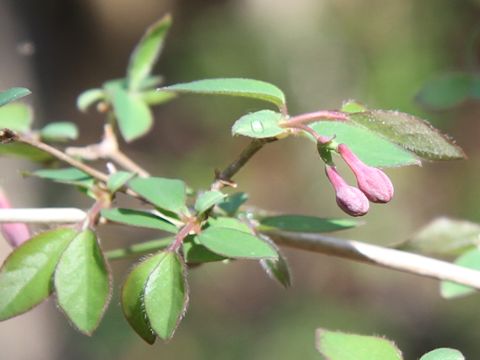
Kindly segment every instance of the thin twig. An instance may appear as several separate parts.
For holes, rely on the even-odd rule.
[[[43,151],[64,162],[86,173],[96,179],[102,182],[108,182],[108,175],[97,170],[67,155],[61,151],[55,148],[36,139],[21,135],[14,132],[8,129],[4,129],[0,131],[0,143],[5,143],[14,142],[23,143],[31,146]]]
[[[352,240],[347,240],[316,234],[281,232],[268,232],[268,234],[277,244],[294,248],[315,252],[370,264],[426,277],[455,282],[467,286],[480,290],[480,271],[476,271],[443,261],[415,254],[356,241]]]
[[[5,144],[5,143],[14,142],[23,143],[34,147],[47,153],[61,161],[66,163],[84,172],[100,182],[107,183],[109,177],[110,176],[85,164],[57,149],[36,139],[17,134],[9,129],[0,130],[0,143]],[[130,196],[143,199],[136,193],[132,190],[125,187],[121,190]]]
[[[108,156],[109,159],[115,162],[123,168],[129,171],[137,174],[142,177],[146,177],[150,176],[149,172],[148,172],[144,169],[122,152],[118,149],[117,150],[117,151],[110,153]]]
[[[151,175],[149,173],[120,150],[117,138],[114,130],[112,124],[107,123],[104,127],[104,134],[101,142],[83,147],[70,147],[65,150],[68,155],[81,157],[82,159],[91,160],[103,159],[115,162],[124,169],[137,174],[142,177],[147,177]]]
[[[223,170],[217,174],[214,182],[211,187],[212,190],[219,190],[227,184],[231,183],[231,178],[253,157],[265,144],[278,140],[275,138],[268,138],[264,139],[258,139],[252,140],[248,146],[242,151],[238,158],[231,163]]]

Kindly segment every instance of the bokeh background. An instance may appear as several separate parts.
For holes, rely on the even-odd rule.
[[[397,109],[427,118],[438,127],[453,135],[468,153],[469,161],[427,164],[421,167],[388,170],[396,186],[396,199],[387,206],[374,206],[362,227],[337,235],[385,245],[401,242],[430,220],[441,215],[480,221],[479,120],[480,102],[470,101],[450,111],[428,112],[413,102],[416,93],[426,81],[439,74],[456,70],[475,71],[480,47],[470,40],[480,21],[480,1],[468,0],[306,0],[286,1],[264,0],[136,0],[43,0],[1,0],[0,5],[0,89],[25,85],[34,92],[26,101],[35,106],[36,125],[59,120],[75,121],[81,129],[81,144],[97,142],[103,120],[93,111],[86,115],[75,110],[75,98],[82,90],[100,85],[105,80],[124,76],[129,54],[147,26],[167,12],[173,13],[174,24],[156,71],[164,75],[168,84],[210,77],[250,77],[272,82],[286,91],[291,114],[338,107],[343,100],[353,98],[377,108]],[[129,329],[121,314],[118,298],[119,285],[133,262],[127,260],[114,263],[115,293],[108,312],[95,335],[90,338],[74,332],[51,299],[29,313],[0,324],[1,360],[111,359],[319,359],[314,347],[314,329],[318,327],[368,334],[380,334],[396,341],[408,360],[438,346],[459,347],[469,359],[480,358],[480,319],[478,295],[450,302],[440,299],[435,281],[301,251],[286,250],[294,275],[294,286],[286,291],[267,278],[254,262],[206,265],[190,271],[191,302],[187,316],[171,342],[148,346]],[[129,146],[127,152],[155,175],[184,178],[193,188],[208,187],[214,170],[230,162],[248,141],[230,137],[230,126],[240,115],[262,107],[257,101],[231,98],[185,96],[155,110],[156,124],[151,134]],[[269,210],[325,216],[343,216],[324,177],[322,164],[311,143],[295,138],[267,146],[237,177],[241,189],[249,191],[251,203]],[[24,161],[1,158],[1,183],[17,206],[88,206],[90,202],[61,185],[55,186],[31,179],[20,180],[19,170],[33,167]],[[104,247],[111,248],[150,237],[153,234],[110,227],[102,230]],[[10,249],[2,243],[0,257],[6,257]]]

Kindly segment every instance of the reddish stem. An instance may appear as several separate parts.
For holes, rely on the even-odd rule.
[[[298,125],[304,125],[315,121],[322,120],[326,120],[345,121],[349,119],[346,114],[339,111],[323,110],[321,111],[311,112],[295,116],[290,118],[282,123],[282,127],[295,127]]]
[[[293,128],[300,129],[307,132],[313,136],[317,142],[323,145],[327,144],[331,142],[333,138],[331,138],[324,136],[320,135],[320,134],[310,127],[305,125],[300,124],[296,125],[293,125],[288,127]]]
[[[195,219],[192,219],[184,225],[176,235],[174,240],[167,250],[168,251],[177,252],[181,245],[182,245],[183,241],[195,227],[196,225]]]

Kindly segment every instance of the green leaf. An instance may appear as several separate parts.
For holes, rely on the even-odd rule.
[[[396,111],[373,110],[369,112],[350,114],[348,119],[357,124],[412,152],[424,159],[429,160],[443,160],[464,159],[465,155],[462,149],[458,146],[447,136],[441,133],[426,121],[412,115],[403,113]]]
[[[197,198],[194,207],[198,214],[201,214],[208,210],[215,205],[222,201],[226,196],[227,195],[219,191],[207,191],[205,192],[200,194]]]
[[[175,93],[157,90],[149,90],[141,93],[140,92],[141,98],[146,104],[151,106],[154,105],[159,105],[168,102],[176,97]]]
[[[224,256],[221,256],[209,250],[204,246],[199,243],[197,238],[192,236],[188,236],[182,245],[183,255],[186,263],[190,264],[194,264],[210,262],[222,261],[226,259]]]
[[[285,95],[279,88],[269,83],[257,80],[240,78],[218,78],[214,79],[207,79],[173,85],[166,87],[160,89],[163,90],[184,93],[206,94],[217,95],[225,95],[247,97],[262,100],[273,103],[279,107],[283,107],[285,104]]]
[[[467,250],[480,245],[480,225],[469,221],[451,219],[446,217],[440,217],[432,221],[423,227],[408,240],[398,245],[397,248],[403,250],[425,254],[437,257],[445,257],[458,256]]]
[[[0,106],[2,106],[6,105],[6,104],[19,99],[32,93],[30,91],[29,89],[19,87],[15,87],[2,92],[0,92]]]
[[[419,165],[420,161],[415,155],[409,152],[364,128],[343,122],[322,121],[309,125],[320,134],[329,137],[335,137],[335,142],[347,144],[350,148],[362,161],[371,166],[380,167],[396,167],[410,165]]]
[[[70,140],[74,140],[78,138],[78,130],[75,124],[71,122],[54,122],[47,125],[40,131],[40,135],[43,141],[56,141],[61,142]]]
[[[130,142],[148,133],[152,126],[153,122],[153,116],[148,106],[142,99],[140,94],[134,93],[130,93],[120,87],[118,87],[113,90],[112,94],[113,102],[112,100],[113,107],[120,131],[124,139],[128,142]]]
[[[38,170],[30,174],[31,175],[45,179],[51,180],[56,182],[74,185],[84,188],[90,188],[94,185],[94,180],[91,176],[76,168],[70,167],[72,168],[54,169],[46,169]]]
[[[323,329],[317,329],[316,334],[316,348],[324,357],[330,360],[402,360],[403,358],[399,349],[390,341],[381,337],[367,336],[331,331]]]
[[[23,133],[30,131],[33,120],[33,112],[31,108],[27,105],[22,103],[14,103],[0,107],[0,128],[7,128],[16,132]]]
[[[67,245],[76,235],[75,230],[68,228],[60,228],[50,231],[44,232],[27,241],[13,251],[4,262],[0,271],[0,320],[4,320],[23,313],[29,310],[41,302],[50,295],[52,291],[51,280],[54,270],[60,256]]]
[[[236,214],[236,213],[243,204],[248,200],[248,196],[246,193],[242,192],[238,192],[227,196],[223,201],[218,204],[218,205],[227,215],[232,216]]]
[[[465,358],[459,350],[448,348],[440,348],[429,352],[423,355],[420,359],[421,360],[465,360]]]
[[[140,336],[149,344],[154,344],[156,337],[145,314],[145,306],[143,301],[145,288],[149,277],[153,271],[163,259],[165,255],[163,252],[150,257],[144,260],[134,267],[126,279],[121,292],[121,302],[124,316],[135,331]]]
[[[79,331],[89,335],[96,329],[108,305],[111,291],[109,271],[95,234],[92,230],[85,230],[76,236],[71,242],[61,256],[55,271],[54,280],[57,302],[66,315]]]
[[[95,88],[94,89],[90,89],[83,92],[77,97],[77,102],[76,104],[78,109],[83,112],[87,112],[88,108],[97,102],[101,101],[106,99],[106,95],[104,89]]]
[[[130,181],[129,184],[130,188],[149,201],[158,207],[179,214],[185,213],[187,211],[186,206],[186,186],[184,182],[180,180],[156,177],[151,177],[147,178],[136,178]]]
[[[168,252],[164,252],[162,258],[159,263],[148,278],[144,291],[144,296],[145,312],[153,330],[161,338],[166,340],[171,338],[183,317],[187,307],[188,301],[188,290],[186,280],[186,271],[185,266],[177,253]]]
[[[210,217],[207,222],[210,227],[217,227],[233,229],[245,232],[251,234],[252,234],[252,231],[247,224],[243,222],[238,219],[229,217],[218,217],[216,218]]]
[[[476,290],[467,286],[448,281],[442,281],[440,285],[440,290],[442,297],[449,299],[461,297],[466,296],[472,294],[476,292]],[[454,262],[457,265],[471,269],[480,271],[480,248],[475,248],[465,253],[456,259]]]
[[[200,233],[197,237],[199,242],[213,252],[226,257],[233,258],[256,259],[268,258],[277,259],[277,252],[271,246],[261,239],[249,233],[235,229],[211,226]]]
[[[310,216],[298,215],[280,215],[278,216],[271,216],[260,219],[260,225],[258,228],[259,231],[265,231],[278,230],[296,232],[312,232],[319,233],[337,231],[351,228],[359,225],[358,221],[347,219],[329,219]]]
[[[163,46],[165,37],[172,21],[170,15],[166,15],[158,21],[149,27],[131,55],[127,71],[128,85],[129,90],[138,90],[142,82],[150,73],[158,57]]]
[[[27,159],[31,161],[38,162],[46,162],[53,159],[53,157],[47,153],[27,144],[13,142],[6,144],[0,144],[0,155],[11,156],[16,156]]]
[[[286,259],[276,244],[268,237],[264,235],[261,235],[262,239],[267,242],[270,246],[276,250],[278,258],[273,260],[269,259],[261,259],[260,262],[261,266],[270,278],[276,280],[281,285],[285,288],[290,287],[292,282],[290,268]]]
[[[116,192],[121,189],[124,185],[134,177],[137,175],[135,174],[130,172],[122,171],[118,171],[109,176],[107,183],[107,187],[108,189],[112,194]]]
[[[277,136],[286,133],[287,130],[278,125],[283,118],[282,114],[269,110],[262,110],[252,113],[243,116],[235,122],[232,128],[232,135],[241,135],[253,138],[268,138]]]
[[[158,92],[158,90],[152,88],[162,84],[163,80],[163,77],[159,75],[149,75],[142,80],[139,90],[143,90],[147,91],[149,90]],[[125,83],[126,85],[126,80]]]
[[[364,112],[368,110],[365,105],[362,104],[354,100],[348,100],[342,103],[341,112],[352,113]]]
[[[470,97],[472,92],[473,78],[471,74],[465,73],[446,73],[448,74],[443,74],[425,83],[422,89],[417,94],[415,98],[422,106],[432,110],[445,110],[459,105]]]
[[[166,237],[164,238],[156,239],[134,244],[124,248],[114,249],[106,252],[105,255],[108,260],[113,260],[136,256],[137,257],[141,255],[150,254],[166,248],[173,242],[174,238],[172,237]]]
[[[172,233],[177,233],[178,231],[177,227],[163,219],[149,212],[140,210],[119,208],[115,208],[113,209],[104,209],[101,211],[101,215],[108,220],[114,222],[127,225],[139,227],[161,230]]]

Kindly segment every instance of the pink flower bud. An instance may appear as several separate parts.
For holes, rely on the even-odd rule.
[[[31,237],[30,232],[26,224],[22,223],[2,223],[0,226],[0,231],[3,237],[12,247],[16,247],[20,245]],[[11,204],[6,196],[3,191],[0,190],[0,208],[5,209],[11,208]]]
[[[366,197],[359,189],[347,184],[337,171],[335,167],[327,165],[325,169],[326,174],[336,193],[336,201],[338,205],[343,211],[352,216],[363,216],[369,211],[369,203]]]
[[[369,200],[375,203],[387,203],[393,198],[394,192],[394,188],[392,183],[388,176],[381,170],[377,168],[368,166],[361,161],[345,144],[340,144],[338,147],[338,152],[356,176],[358,188],[364,193]]]

